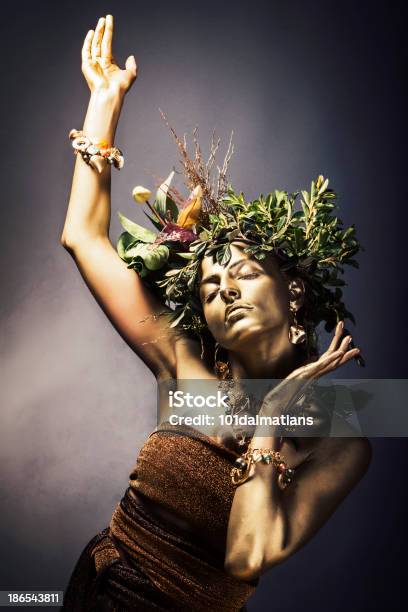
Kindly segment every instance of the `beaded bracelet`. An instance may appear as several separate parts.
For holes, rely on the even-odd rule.
[[[106,164],[113,165],[119,170],[124,167],[124,157],[121,151],[115,147],[110,147],[106,141],[97,141],[93,142],[90,137],[86,136],[84,132],[73,129],[69,132],[69,137],[72,142],[75,154],[81,154],[83,160],[89,165],[100,173],[101,173]]]
[[[279,474],[278,479],[278,483],[282,489],[286,488],[291,482],[295,472],[293,468],[288,468],[284,459],[280,452],[269,449],[259,449],[255,448],[247,451],[237,458],[231,472],[231,477],[233,485],[238,485],[247,481],[250,476],[250,470],[252,465],[261,461],[267,464],[271,464],[276,467]]]

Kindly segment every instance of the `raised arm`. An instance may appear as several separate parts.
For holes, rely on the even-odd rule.
[[[177,335],[168,328],[166,313],[170,313],[170,309],[166,308],[146,289],[136,271],[128,269],[109,240],[109,231],[111,211],[111,166],[106,164],[100,174],[85,162],[78,153],[76,160],[71,192],[66,218],[60,242],[71,255],[89,288],[109,319],[128,344],[142,359],[157,377],[175,376],[174,344]],[[112,56],[113,17],[99,18],[95,31],[91,29],[86,36],[82,50],[82,71],[91,92],[88,108],[83,126],[83,130],[87,136],[98,141],[104,140],[112,147],[117,126],[125,95],[136,79],[137,68],[134,56],[127,57],[124,69],[119,69]]]

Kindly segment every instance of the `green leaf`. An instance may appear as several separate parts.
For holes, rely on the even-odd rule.
[[[170,328],[172,328],[176,326],[183,318],[185,314],[185,309],[183,309],[180,314],[176,317],[170,325]]]
[[[118,211],[118,214],[122,227],[135,238],[143,242],[148,243],[152,243],[156,238],[157,234],[152,231],[145,228],[137,224],[126,217]]]
[[[161,268],[167,262],[169,255],[169,249],[164,245],[156,245],[153,249],[146,243],[139,242],[137,245],[127,250],[126,257],[139,257],[142,259],[145,266],[148,270],[156,270]]]
[[[323,194],[326,190],[328,186],[329,182],[329,179],[326,179],[323,183],[318,192],[319,195]]]
[[[130,246],[135,243],[135,238],[128,232],[123,232],[120,236],[117,242],[116,248],[119,255],[123,260],[129,259],[126,253]]]
[[[184,252],[179,252],[181,253],[177,253],[177,255],[185,259],[187,259],[191,260],[195,258],[195,254],[194,253]]]
[[[343,237],[343,241],[345,240],[355,232],[355,227],[353,226],[351,226],[344,232]]]
[[[310,197],[308,192],[304,190],[300,193],[302,193],[303,199],[306,205],[309,206],[310,202]]]
[[[294,230],[295,242],[296,250],[299,251],[303,248],[304,241],[303,236],[303,230],[299,227],[295,227]]]
[[[143,261],[139,256],[131,261],[127,267],[131,269],[134,269],[139,275],[142,278],[148,275],[148,271],[144,265]]]
[[[126,256],[131,258],[138,257],[142,257],[143,254],[147,243],[139,242],[127,250],[126,255]]]
[[[172,171],[164,182],[159,187],[156,194],[156,199],[153,208],[158,211],[158,212],[162,218],[167,218],[166,212],[170,210],[172,221],[176,222],[178,217],[179,211],[177,206],[169,195],[168,190],[175,173],[176,172]]]
[[[159,231],[161,230],[163,226],[161,222],[156,218],[158,217],[151,217],[149,214],[148,215],[144,209],[143,212],[145,215]]]
[[[209,239],[210,237],[210,232],[207,230],[205,229],[199,233],[198,236],[201,239],[199,240],[205,241]]]
[[[196,257],[199,257],[206,249],[208,245],[206,241],[198,246],[199,247],[194,249],[194,250]]]
[[[163,267],[168,260],[169,256],[169,250],[167,246],[161,244],[156,246],[152,249],[146,249],[146,254],[144,257],[144,262],[147,268],[152,271],[157,270]]]
[[[285,224],[286,220],[286,218],[285,217],[281,217],[276,228],[277,233]]]
[[[353,314],[347,310],[345,308],[344,312],[345,316],[351,320],[354,324],[356,324],[356,320]]]
[[[196,280],[196,276],[193,272],[190,277],[187,283],[187,288],[191,291],[193,290],[195,285]]]
[[[217,261],[220,265],[224,266],[230,261],[231,257],[231,248],[229,244],[226,245],[226,246],[218,250],[216,256]]]
[[[169,277],[177,275],[180,271],[180,268],[176,268],[178,269],[172,269],[167,271],[165,274],[166,277]]]

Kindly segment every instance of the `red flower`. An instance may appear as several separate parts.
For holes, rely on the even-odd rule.
[[[198,237],[196,233],[189,229],[183,227],[175,223],[171,222],[167,222],[166,226],[160,232],[155,240],[155,244],[159,244],[163,242],[171,240],[174,241],[178,241],[182,243],[189,243],[195,241]]]

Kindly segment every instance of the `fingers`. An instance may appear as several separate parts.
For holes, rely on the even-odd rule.
[[[336,327],[335,334],[329,347],[327,351],[328,352],[335,350],[343,332],[344,327],[344,323],[343,321],[339,321]]]
[[[129,89],[136,77],[137,73],[137,67],[135,59],[133,55],[128,57],[125,64],[125,70],[120,70],[113,59],[112,52],[113,22],[113,16],[109,14],[104,17],[99,18],[95,30],[90,30],[85,38],[82,50],[82,70],[87,81],[91,89],[95,87],[97,82],[103,82],[106,87],[111,86],[117,88],[119,87],[121,91],[125,92]]]
[[[310,364],[310,371],[313,378],[320,375],[328,369],[332,369],[335,363],[339,361],[344,355],[344,351],[340,348],[328,354],[324,354],[319,360]]]
[[[291,375],[287,377],[288,379],[297,378],[314,378],[321,375],[322,370],[329,366],[343,356],[345,352],[338,350],[331,353],[324,354],[316,361],[314,361],[294,371]]]
[[[351,359],[355,357],[360,353],[360,349],[356,348],[354,348],[345,352],[343,356],[335,365],[336,368],[342,365]]]
[[[361,350],[357,348],[355,348],[345,352],[341,357],[336,359],[329,364],[323,369],[319,372],[319,376],[326,374],[331,371],[333,371],[350,360],[358,355]]]
[[[341,337],[344,331],[344,321],[339,321],[336,327],[334,336],[327,350],[323,355],[324,356],[330,354],[337,349],[341,349],[345,353],[349,347],[349,345],[352,341],[352,337],[348,334],[345,338],[341,339]],[[340,365],[341,359],[338,360],[338,365]],[[342,343],[338,346],[340,339]]]
[[[125,63],[125,67],[126,69],[130,74],[133,78],[136,78],[137,71],[137,67],[135,59],[136,58],[132,55],[127,58],[127,59]]]
[[[82,48],[81,55],[82,63],[84,64],[88,63],[91,59],[91,46],[94,34],[94,30],[89,30],[84,40],[83,46]]]
[[[101,54],[102,58],[109,61],[112,57],[112,47],[113,25],[113,15],[107,15],[105,21],[105,25],[101,45]]]
[[[344,351],[344,353],[347,351],[352,340],[352,336],[348,335],[342,341],[339,347],[340,350]]]
[[[95,61],[101,57],[101,44],[104,31],[105,27],[105,18],[101,17],[98,21],[93,38],[91,48],[91,56],[93,61]]]

